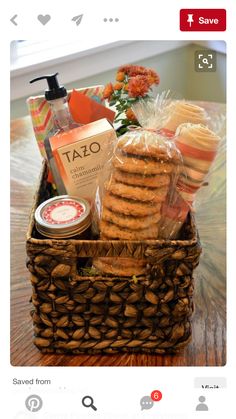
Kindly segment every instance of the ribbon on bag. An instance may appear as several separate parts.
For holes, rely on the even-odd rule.
[[[130,125],[129,127],[128,125],[128,130],[131,131],[143,130],[151,132],[153,132],[167,138],[173,139],[174,135],[175,137],[175,132],[164,128],[157,129],[147,128],[139,127],[135,125]]]

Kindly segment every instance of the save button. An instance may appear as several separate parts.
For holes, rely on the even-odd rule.
[[[180,30],[183,31],[226,31],[226,9],[180,9]]]

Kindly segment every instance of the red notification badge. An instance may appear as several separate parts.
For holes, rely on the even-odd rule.
[[[162,395],[161,391],[157,390],[154,390],[151,394],[151,398],[154,402],[158,402],[162,399]]]

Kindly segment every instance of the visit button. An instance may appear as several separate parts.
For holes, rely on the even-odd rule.
[[[183,31],[226,31],[226,9],[180,9],[180,30]]]

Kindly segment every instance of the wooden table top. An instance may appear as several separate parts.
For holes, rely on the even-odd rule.
[[[32,200],[41,166],[41,159],[28,116],[11,122],[11,364],[15,366],[221,366],[226,363],[225,328],[226,298],[225,294],[226,282],[225,255],[226,240],[225,231],[225,201],[226,197],[225,164],[225,135],[222,117],[225,113],[225,105],[203,102],[199,104],[203,106],[214,116],[223,138],[218,155],[208,181],[209,185],[200,189],[196,205],[197,213],[197,220],[203,251],[199,265],[194,274],[195,280],[194,302],[195,310],[192,318],[193,334],[191,343],[178,355],[121,354],[107,355],[65,355],[41,354],[33,344],[33,329],[30,315],[31,305],[29,301],[31,294],[31,285],[29,279],[29,274],[25,266],[26,257],[25,246],[25,237]]]

